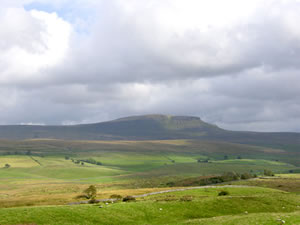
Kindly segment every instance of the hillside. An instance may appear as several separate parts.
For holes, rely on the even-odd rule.
[[[181,116],[153,115],[145,115],[143,116],[136,116],[123,118],[111,121],[91,124],[87,124],[64,126],[38,126],[20,125],[0,126],[0,139],[34,139],[47,138],[73,140],[154,140],[185,139],[214,140],[220,141],[240,143],[251,144],[266,146],[283,148],[287,147],[296,151],[300,143],[300,133],[286,133],[282,132],[274,133],[248,132],[241,132],[224,130],[214,125],[204,122],[199,117]]]
[[[223,131],[217,127],[204,122],[196,117],[176,116],[154,115],[148,115],[144,116],[139,116],[123,118],[107,122],[69,126],[40,126],[22,125],[0,126],[0,139],[20,139],[43,138],[66,139],[105,140],[142,140],[163,139],[194,138],[198,136],[208,136]]]

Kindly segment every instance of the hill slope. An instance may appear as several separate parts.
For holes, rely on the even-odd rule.
[[[288,145],[289,148],[298,151],[298,146],[300,146],[300,133],[279,133],[241,132],[224,130],[214,125],[204,122],[199,117],[179,116],[155,115],[138,116],[128,117],[106,122],[99,123],[68,126],[30,126],[22,125],[0,126],[0,139],[21,139],[44,138],[79,140],[157,140],[180,139],[189,139],[212,140],[268,146],[277,147],[281,148]]]
[[[144,116],[138,116],[123,118],[107,122],[69,126],[34,126],[22,125],[0,126],[0,139],[19,139],[42,138],[69,139],[105,140],[122,140],[126,139],[135,140],[165,139],[192,138],[199,136],[204,136],[222,131],[222,129],[204,122],[197,117],[176,116],[154,115],[148,115]]]

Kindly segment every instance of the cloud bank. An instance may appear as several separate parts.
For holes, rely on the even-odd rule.
[[[274,131],[300,131],[300,29],[298,25],[300,21],[300,2],[296,0],[247,0],[243,1],[233,0],[224,1],[210,0],[167,0],[163,1],[155,0],[148,1],[140,0],[82,1],[14,0],[16,1],[4,1],[0,8],[0,124],[36,123],[41,124],[66,124],[96,122],[135,114],[158,113],[199,116],[207,121],[228,129],[241,130]]]

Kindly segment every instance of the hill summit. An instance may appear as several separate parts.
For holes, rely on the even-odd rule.
[[[115,120],[113,121],[118,122],[123,122],[127,121],[128,122],[147,121],[160,124],[162,129],[171,130],[182,130],[198,128],[203,128],[201,129],[216,127],[203,121],[198,117],[188,116],[177,116],[167,115],[157,114],[153,114],[151,115],[137,116],[127,117]]]
[[[106,122],[88,124],[57,126],[18,125],[0,126],[0,139],[21,139],[44,138],[67,139],[107,140],[121,140],[128,139],[132,140],[151,139],[163,139],[192,138],[196,136],[204,136],[217,131],[221,131],[221,129],[216,126],[207,123],[203,121],[198,117],[186,116],[176,116],[156,114],[151,115],[133,116],[118,119]]]
[[[197,135],[205,135],[213,131],[222,130],[216,126],[207,123],[203,121],[198,117],[184,116],[176,116],[156,114],[152,114],[153,115],[134,116],[122,118],[107,122],[93,124],[79,125],[79,127],[84,128],[94,133],[103,134],[107,134],[124,139],[170,139],[185,138],[189,138],[193,137],[197,132]]]
[[[285,144],[298,146],[300,143],[300,133],[286,133],[282,132],[272,133],[253,132],[231,131],[222,129],[217,126],[202,121],[199,117],[187,116],[174,116],[168,115],[154,114],[152,115],[131,116],[110,121],[90,124],[71,125],[61,126],[18,125],[0,126],[0,139],[55,139],[78,140],[157,140],[180,139],[197,139],[217,141],[252,144],[268,146],[272,146]]]

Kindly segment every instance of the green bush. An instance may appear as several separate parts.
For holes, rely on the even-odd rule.
[[[131,196],[127,196],[123,198],[123,202],[134,201],[136,200],[135,197]]]
[[[175,182],[169,182],[165,184],[169,187],[174,187],[175,186]]]
[[[238,173],[234,172],[228,172],[224,173],[221,177],[224,183],[225,182],[231,181],[235,180],[237,180],[241,177],[240,176]]]
[[[11,167],[10,164],[5,164],[4,168],[10,168]]]
[[[99,203],[100,201],[93,198],[89,200],[88,203],[91,204]]]
[[[223,190],[219,192],[218,195],[218,196],[222,196],[229,195],[229,193],[230,192],[226,191]]]
[[[114,194],[109,197],[112,199],[122,199],[122,196],[117,194]]]
[[[247,179],[254,178],[252,177],[254,176],[249,173],[244,173],[241,175],[241,179]]]
[[[89,159],[80,159],[80,161],[92,164],[96,165],[100,165],[98,166],[102,165],[102,163],[91,158]]]
[[[274,173],[270,170],[265,169],[264,171],[264,175],[267,176],[274,176]]]

